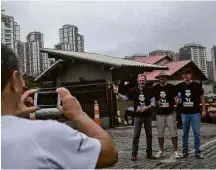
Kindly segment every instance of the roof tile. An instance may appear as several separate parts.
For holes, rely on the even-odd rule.
[[[163,65],[164,66],[168,67],[169,69],[170,70],[165,70],[164,72],[169,75],[171,76],[172,75],[178,71],[186,65],[192,61],[190,60],[180,60],[182,61],[178,61],[174,62],[175,61],[169,62]],[[155,77],[162,71],[156,70],[155,71],[147,73],[146,76],[147,76],[147,80],[153,81],[151,80],[156,80]]]

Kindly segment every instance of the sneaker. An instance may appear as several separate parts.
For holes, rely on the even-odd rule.
[[[179,151],[175,151],[174,153],[174,157],[175,159],[179,159],[180,157],[179,153],[177,152]]]
[[[163,151],[159,151],[156,155],[155,157],[158,158],[164,157],[165,156],[165,152]]]
[[[204,158],[200,151],[196,153],[195,152],[195,157],[198,159],[204,159]]]
[[[132,156],[131,159],[132,161],[136,161],[137,159],[137,157],[136,156]]]
[[[181,156],[181,158],[185,158],[188,157],[188,153],[187,152],[183,152]]]

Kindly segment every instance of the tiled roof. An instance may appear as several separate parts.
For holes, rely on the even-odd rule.
[[[140,62],[129,60],[121,58],[108,56],[99,54],[83,52],[76,52],[59,50],[47,49],[40,49],[41,52],[47,53],[52,55],[56,55],[63,60],[59,60],[56,62],[36,78],[34,81],[38,81],[43,77],[50,71],[60,64],[65,59],[71,58],[89,61],[91,62],[95,62],[112,66],[113,67],[141,67],[150,69],[155,70],[164,70],[168,67],[151,64]]]
[[[86,60],[99,63],[105,64],[118,67],[125,66],[141,67],[145,67],[155,69],[164,70],[162,69],[167,69],[166,67],[157,65],[150,64],[139,62],[134,61],[121,58],[98,54],[93,53],[81,52],[65,51],[61,50],[45,49],[40,49],[41,52],[43,52],[54,55],[64,56],[73,58],[78,59]]]
[[[178,71],[189,63],[193,61],[189,60],[180,60],[182,61],[178,61],[174,62],[175,61],[169,62],[163,65],[169,68],[169,70],[165,70],[164,72],[169,75],[171,76],[172,75]],[[162,71],[156,70],[155,71],[147,73],[146,76],[147,76],[147,80],[154,81],[152,80],[156,80],[155,77]]]
[[[169,57],[166,55],[163,55],[159,56],[154,56],[146,57],[134,58],[133,61],[141,62],[151,64],[155,64],[161,60],[166,57]]]

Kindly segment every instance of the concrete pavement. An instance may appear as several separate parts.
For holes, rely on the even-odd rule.
[[[106,130],[112,137],[113,141],[118,149],[119,151],[119,160],[117,164],[110,168],[115,169],[160,169],[158,168],[167,169],[175,169],[184,168],[203,169],[216,168],[216,125],[210,124],[202,123],[201,128],[201,150],[204,156],[204,160],[199,160],[195,158],[193,153],[194,143],[193,138],[192,129],[190,130],[189,141],[189,151],[190,153],[188,158],[181,159],[177,160],[172,157],[173,152],[172,151],[172,146],[171,139],[169,135],[168,129],[166,129],[165,142],[164,149],[165,147],[166,156],[163,158],[155,160],[150,160],[146,158],[145,148],[146,144],[144,128],[142,129],[140,141],[139,146],[138,160],[134,162],[130,160],[131,154],[132,148],[131,150],[132,143],[133,131],[133,127],[123,127],[111,129]],[[159,149],[157,137],[157,132],[155,123],[153,123],[153,154],[155,155]],[[179,152],[181,152],[182,139],[181,138],[182,134],[182,130],[178,130],[179,144]]]

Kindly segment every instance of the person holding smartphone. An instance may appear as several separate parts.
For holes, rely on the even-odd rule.
[[[19,117],[17,116],[28,114],[39,109],[37,106],[31,106],[29,107],[25,105],[26,99],[38,90],[29,90],[23,93],[23,83],[22,76],[20,72],[19,63],[18,59],[14,51],[5,45],[1,43],[1,107],[1,154],[2,158],[1,161],[2,169],[84,169],[105,168],[114,165],[118,160],[118,153],[108,133],[99,126],[83,111],[81,106],[75,97],[74,98],[66,88],[59,88],[55,91],[60,95],[63,105],[57,108],[70,120],[74,121],[77,125],[81,132],[77,131],[66,125],[52,120],[45,120],[47,121],[37,120],[33,121]]]
[[[132,100],[134,104],[134,131],[132,149],[132,155],[131,160],[136,162],[137,158],[139,141],[141,130],[144,122],[144,126],[146,135],[146,142],[147,148],[146,150],[148,159],[155,159],[155,158],[152,154],[152,126],[151,113],[151,109],[153,106],[151,104],[152,93],[151,89],[146,87],[147,79],[145,75],[143,74],[139,74],[137,78],[138,86],[130,89],[130,90],[126,95],[122,95],[118,92],[118,88],[114,85],[113,86],[113,90],[116,95],[117,95],[119,100],[123,101]]]

